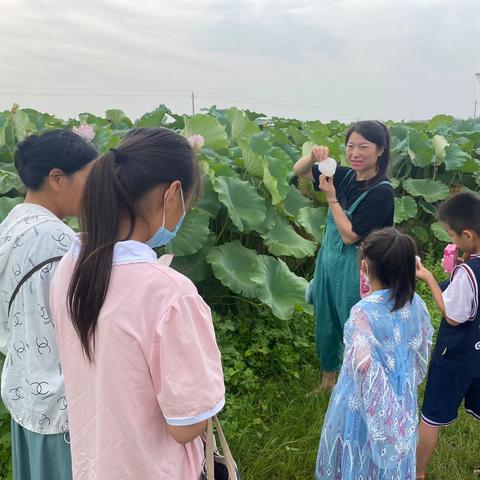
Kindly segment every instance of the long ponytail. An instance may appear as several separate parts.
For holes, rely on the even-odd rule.
[[[129,239],[133,232],[138,214],[135,207],[138,200],[152,189],[161,184],[167,185],[176,180],[180,181],[185,192],[189,194],[194,188],[199,189],[199,170],[197,160],[187,140],[169,129],[145,129],[132,130],[117,148],[109,151],[98,158],[89,174],[82,197],[82,211],[80,221],[82,235],[80,252],[69,287],[67,301],[73,324],[81,342],[85,354],[89,361],[94,363],[95,333],[99,315],[108,291],[112,269],[114,248],[116,241]],[[121,224],[126,215],[129,220],[129,230],[125,238],[119,238]]]

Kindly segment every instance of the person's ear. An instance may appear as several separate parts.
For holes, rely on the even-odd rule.
[[[360,264],[360,268],[361,272],[365,274],[367,266],[366,261],[365,259],[362,259]]]
[[[176,180],[175,181],[171,183],[167,190],[165,192],[165,207],[167,210],[172,208],[177,196],[180,195],[180,191],[182,187],[182,185],[180,181]]]
[[[466,240],[470,241],[473,241],[475,237],[475,233],[471,230],[464,230],[462,231],[462,235]]]
[[[65,176],[64,172],[57,168],[55,168],[50,171],[48,176],[47,178],[48,184],[50,187],[54,192],[58,192],[62,189],[62,185],[63,179]]]

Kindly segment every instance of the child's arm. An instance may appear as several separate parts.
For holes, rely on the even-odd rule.
[[[416,274],[417,278],[424,281],[430,289],[434,300],[438,306],[442,314],[448,323],[452,326],[456,326],[460,325],[460,322],[457,322],[449,318],[446,314],[445,304],[443,299],[442,292],[435,278],[431,272],[422,265],[420,261],[417,261],[417,265]]]

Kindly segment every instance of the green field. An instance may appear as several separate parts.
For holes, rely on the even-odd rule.
[[[177,115],[163,105],[133,121],[119,110],[108,110],[103,117],[83,112],[77,118],[65,120],[29,109],[14,108],[0,113],[0,222],[23,198],[24,190],[13,165],[14,146],[26,136],[54,128],[69,129],[82,125],[92,130],[92,141],[100,153],[118,145],[126,132],[133,127],[167,127],[185,136],[201,135],[205,142],[198,154],[204,181],[204,196],[188,213],[182,228],[166,250],[176,255],[173,266],[192,279],[213,311],[218,342],[221,350],[227,391],[227,406],[222,416],[229,439],[245,480],[312,479],[322,420],[329,402],[327,396],[312,394],[318,384],[318,367],[314,349],[312,308],[304,302],[305,287],[313,274],[316,255],[321,244],[327,209],[324,195],[313,191],[311,184],[292,180],[294,162],[317,144],[328,145],[331,156],[345,165],[344,136],[347,125],[340,122],[301,121],[293,119],[267,118],[258,113],[233,108],[221,110],[214,107],[194,116]],[[390,174],[395,191],[395,225],[415,237],[422,257],[432,268],[449,238],[435,217],[436,206],[452,193],[461,190],[480,191],[480,121],[460,120],[444,114],[423,122],[387,122],[392,137]],[[459,420],[445,431],[430,468],[430,479],[465,480],[473,478],[472,469],[480,464],[480,424],[462,413]],[[0,478],[8,478],[10,456],[9,419],[7,412],[0,410]],[[436,327],[439,320],[434,305],[428,301]],[[418,287],[426,301],[430,294],[422,287]],[[70,220],[71,227],[78,228],[78,222]],[[439,278],[442,273],[436,265],[435,270]]]

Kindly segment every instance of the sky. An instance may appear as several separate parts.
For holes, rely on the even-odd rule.
[[[345,121],[372,118],[381,120],[424,119],[442,112],[464,119],[473,115],[475,95],[479,101],[477,113],[480,117],[480,81],[475,87],[475,73],[480,71],[480,0],[294,0],[82,0],[77,2],[61,0],[0,0],[0,110],[9,109],[14,102],[68,119],[86,111],[102,115],[107,108],[118,108],[134,119],[164,103],[177,113],[192,113],[192,91],[196,112],[211,106],[247,108],[271,116],[328,121],[334,119]]]

